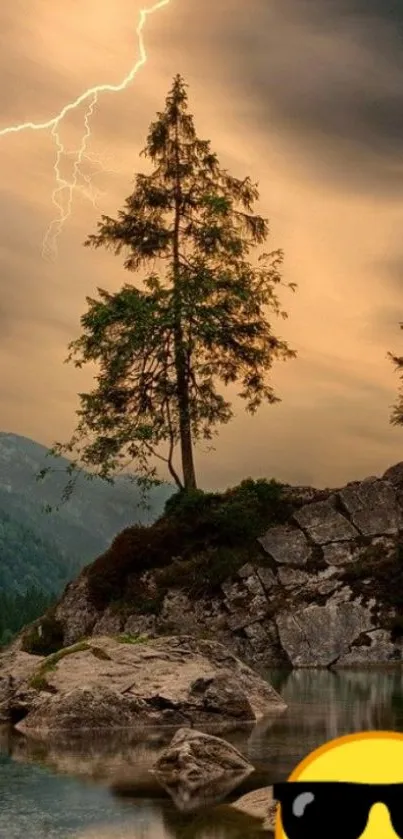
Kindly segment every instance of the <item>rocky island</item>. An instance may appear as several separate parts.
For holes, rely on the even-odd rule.
[[[177,725],[234,720],[253,720],[275,708],[285,707],[273,689],[250,668],[283,667],[336,667],[396,664],[403,659],[403,464],[396,464],[380,478],[372,477],[336,490],[284,486],[272,481],[247,481],[223,494],[198,492],[168,501],[164,515],[152,526],[127,528],[116,538],[109,549],[68,585],[58,604],[25,630],[1,658],[0,698],[2,713],[25,731],[69,729],[83,727],[163,723]]]
[[[247,481],[224,494],[199,493],[174,507],[175,498],[168,503],[166,513],[153,526],[128,528],[115,539],[109,550],[88,567],[67,587],[57,606],[23,633],[19,644],[25,652],[47,655],[90,636],[129,634],[151,637],[184,634],[217,640],[251,666],[318,667],[385,664],[401,661],[403,646],[403,464],[397,464],[381,476],[351,483],[340,489],[317,490],[309,487],[291,487],[263,481]]]

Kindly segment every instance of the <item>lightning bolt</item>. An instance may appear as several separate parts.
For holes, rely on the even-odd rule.
[[[121,82],[117,84],[102,84],[89,88],[74,100],[65,105],[57,115],[45,122],[26,122],[0,129],[0,138],[28,130],[39,131],[50,130],[56,146],[54,169],[56,185],[52,194],[52,201],[57,211],[57,216],[50,224],[45,234],[42,247],[42,258],[56,261],[58,252],[57,247],[59,237],[67,220],[71,216],[74,192],[79,189],[83,192],[83,186],[79,184],[80,177],[87,185],[87,191],[94,206],[96,201],[92,188],[92,177],[82,173],[81,166],[85,160],[92,162],[86,149],[91,136],[90,121],[101,93],[118,93],[124,91],[133,81],[138,72],[147,63],[147,56],[143,33],[148,17],[170,4],[170,0],[160,0],[151,7],[140,11],[139,22],[136,30],[139,52],[139,58]],[[61,123],[69,113],[76,110],[83,104],[87,105],[84,116],[84,131],[79,148],[73,153],[66,150],[60,136]],[[61,166],[63,158],[73,155],[74,159],[71,179],[67,180],[61,176]],[[91,159],[105,171],[113,171],[104,169],[100,160]]]
[[[85,154],[87,142],[91,134],[89,121],[98,100],[97,92],[92,98],[84,117],[85,132],[74,161],[72,180],[67,181],[61,177],[60,167],[62,158],[66,153],[59,135],[59,121],[53,125],[51,133],[55,141],[57,151],[54,169],[57,185],[52,194],[52,201],[59,213],[58,217],[52,221],[45,235],[42,246],[42,256],[53,261],[57,260],[57,241],[67,220],[70,216],[72,211],[73,193],[77,188],[81,165]],[[60,200],[64,191],[67,191],[67,198],[65,210]]]

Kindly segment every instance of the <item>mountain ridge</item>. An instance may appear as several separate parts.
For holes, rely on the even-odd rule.
[[[113,486],[96,477],[86,481],[85,474],[79,477],[72,497],[51,513],[44,512],[44,507],[58,505],[68,478],[66,471],[69,464],[67,459],[48,456],[49,448],[23,435],[0,431],[0,590],[22,593],[33,586],[40,588],[42,579],[43,591],[58,594],[66,583],[110,544],[116,534],[126,527],[139,523],[146,524],[151,522],[161,513],[166,500],[173,491],[168,484],[154,490],[150,495],[150,511],[140,508],[140,490],[131,476],[120,476]],[[38,472],[47,467],[52,471],[38,482]]]

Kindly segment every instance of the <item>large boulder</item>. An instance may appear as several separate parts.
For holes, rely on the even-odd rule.
[[[273,711],[283,711],[285,703],[269,684],[216,641],[199,640],[185,635],[150,640],[102,637],[93,638],[41,660],[39,665],[9,698],[10,715],[16,706],[21,707],[21,695],[31,697],[24,719],[17,723],[17,728],[24,733],[39,732],[43,734],[98,728],[113,729],[138,725],[236,723],[256,720]]]
[[[374,478],[370,478],[358,483],[351,483],[339,492],[339,499],[347,512],[354,526],[364,535],[370,537],[380,535],[397,534],[402,524],[402,513],[399,507],[395,491],[391,483]]]
[[[334,498],[331,497],[327,500],[310,504],[302,508],[294,514],[294,519],[299,526],[305,531],[314,544],[319,545],[323,545],[327,543],[353,539],[359,535],[359,531],[351,524],[349,520],[336,509]]]
[[[296,527],[288,526],[282,526],[272,527],[258,540],[265,551],[279,564],[292,564],[298,566],[305,566],[311,554],[311,548],[304,534]]]
[[[187,728],[181,728],[174,736],[170,744],[159,757],[153,769],[155,775],[159,782],[171,796],[177,808],[183,812],[189,812],[218,802],[232,791],[249,775],[254,772],[254,768],[244,756],[229,743],[218,737]]]
[[[349,653],[352,645],[360,636],[373,628],[373,619],[371,611],[372,601],[365,606],[358,600],[343,601],[341,598],[335,597],[322,606],[313,604],[299,610],[286,611],[277,615],[277,625],[282,645],[294,667],[325,667],[330,666]]]

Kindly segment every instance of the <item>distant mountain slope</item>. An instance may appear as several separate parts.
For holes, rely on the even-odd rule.
[[[0,432],[0,589],[23,592],[32,586],[42,586],[44,590],[58,593],[66,582],[107,547],[118,532],[136,522],[147,523],[153,521],[162,512],[165,501],[174,490],[168,485],[154,490],[150,497],[151,508],[149,512],[139,508],[140,493],[136,485],[127,478],[121,476],[113,487],[97,478],[88,482],[81,476],[71,499],[63,505],[59,511],[49,514],[43,513],[43,507],[48,504],[53,506],[59,502],[67,479],[65,471],[69,461],[46,457],[48,449],[27,438],[9,433]],[[41,468],[52,466],[58,471],[48,475],[44,481],[37,482],[36,477]]]
[[[52,594],[60,591],[71,576],[72,565],[58,549],[54,542],[41,538],[39,534],[19,521],[13,519],[0,510],[0,592],[13,592],[21,594],[25,593],[28,589],[35,588]]]

